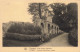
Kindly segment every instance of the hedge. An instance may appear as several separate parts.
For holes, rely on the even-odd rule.
[[[40,40],[41,35],[26,35],[15,33],[7,33],[9,32],[5,33],[6,36],[5,37],[10,39],[23,40],[38,40],[39,39]]]
[[[40,36],[41,32],[41,28],[38,26],[34,26],[33,24],[27,23],[14,23],[16,24],[12,24],[10,27],[7,32],[14,33],[16,33],[28,35],[28,34],[31,35],[35,35],[39,34]]]

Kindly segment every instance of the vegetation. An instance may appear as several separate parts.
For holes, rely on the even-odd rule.
[[[16,33],[11,33],[7,32],[6,34],[6,38],[10,39],[19,40],[40,40],[41,35],[27,35]]]
[[[62,30],[66,32],[70,32],[72,29],[73,28],[76,26],[77,28],[77,4],[75,3],[73,3],[66,5],[63,3],[52,3],[48,5],[45,3],[31,3],[29,6],[29,10],[28,10],[30,14],[34,15],[33,16],[33,21],[34,21],[36,17],[37,19],[36,15],[37,16],[39,17],[37,18],[45,19],[47,16],[45,18],[45,14],[43,18],[42,12],[43,13],[47,11],[50,11],[47,13],[50,13],[53,17],[53,21],[52,19],[53,23],[57,24],[60,28]],[[49,7],[51,7],[52,11],[49,10]],[[53,11],[54,14],[52,14]],[[74,24],[76,25],[73,25]],[[71,25],[72,25],[72,26],[71,27]],[[65,29],[66,29],[66,30],[65,31]]]
[[[73,3],[66,5],[62,3],[53,3],[55,4],[50,4],[50,5],[53,10],[54,15],[53,19],[53,23],[56,23],[60,28],[62,30],[66,32],[70,32],[74,27],[77,27],[77,4],[75,3]],[[66,29],[66,30],[65,31],[65,29]]]
[[[33,15],[33,23],[35,20],[35,18],[39,18],[44,19],[45,21],[46,17],[45,15],[42,15],[44,12],[48,10],[48,7],[46,3],[31,3],[29,6],[29,10],[28,10],[31,15]],[[36,16],[37,16],[38,17],[36,17]]]
[[[32,25],[34,24],[28,23],[15,23],[11,25],[7,32],[14,33],[16,33],[28,35],[36,35],[36,34],[40,35],[41,33],[41,28],[37,26]]]
[[[41,41],[37,40],[29,41],[31,40],[27,41],[23,41],[11,39],[5,38],[3,39],[4,41],[3,42],[3,46],[6,47],[32,47],[41,45],[43,42],[39,42]]]
[[[69,36],[73,38],[76,40],[78,39],[76,39],[77,35],[79,35],[77,33],[79,32],[76,32],[78,30],[78,24],[77,26],[78,22],[78,15],[76,14],[78,14],[77,10],[78,10],[77,4],[75,3],[71,3],[67,5],[66,5],[63,3],[52,3],[47,6],[47,5],[40,6],[43,4],[43,3],[33,3],[29,5],[29,11],[33,16],[34,21],[35,20],[35,16],[37,16],[39,17],[37,18],[41,17],[39,18],[44,19],[42,15],[40,14],[45,13],[42,11],[46,11],[46,10],[50,12],[47,13],[49,13],[53,16],[52,22],[58,25],[60,29],[64,31],[70,33],[68,34],[72,34]],[[50,11],[48,9],[48,7],[51,7],[52,11]],[[75,41],[71,41],[76,43],[78,42]],[[46,8],[41,8],[44,6]],[[75,29],[76,29],[76,31],[72,30]],[[75,32],[74,34],[74,36],[72,33]],[[53,12],[55,14],[50,13]],[[71,39],[72,38],[68,39],[71,40]],[[46,3],[44,3],[44,4],[45,4]],[[35,14],[36,14],[37,15],[35,15]],[[73,32],[71,32],[71,31],[72,31]],[[76,37],[75,37],[75,36],[76,36]]]
[[[77,32],[78,28],[78,15],[76,14],[78,14],[77,10],[78,10],[77,4],[75,3],[71,3],[67,5],[58,3],[54,4],[49,5],[52,7],[52,8],[55,15],[54,15],[53,19],[53,23],[56,23],[59,27],[60,29],[64,31],[69,33],[68,37],[69,36],[68,38],[69,40],[69,43],[75,46],[79,45],[78,44],[78,30]]]
[[[70,44],[74,46],[78,46],[78,30],[75,28],[73,28],[70,32],[68,36],[68,40]]]

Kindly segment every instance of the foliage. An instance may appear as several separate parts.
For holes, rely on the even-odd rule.
[[[75,3],[70,3],[72,4],[68,4],[67,7],[68,13],[68,17],[70,17],[71,18],[69,22],[70,24],[71,22],[71,25],[75,28],[77,28],[78,24],[77,26],[78,22],[78,10],[77,12],[78,8],[78,5]]]
[[[34,15],[39,14],[39,4],[37,3],[31,3],[29,6],[29,10],[30,14]]]
[[[12,25],[11,25],[9,29],[8,28],[8,32],[13,33],[17,33],[29,35],[41,34],[41,28],[37,26],[32,25],[34,24],[28,23],[16,23]]]
[[[47,5],[44,3],[31,3],[29,6],[29,10],[28,10],[30,14],[34,15],[33,16],[33,20],[34,22],[36,18],[38,18],[45,19],[45,15],[42,16],[42,12],[43,14],[46,10],[47,12]]]
[[[69,32],[73,27],[74,29],[75,25],[77,26],[77,25],[76,21],[77,23],[77,5],[74,3],[69,4],[67,5],[59,3],[53,3],[55,4],[50,4],[51,8],[52,8],[55,15],[54,15],[53,19],[53,23],[56,23],[60,28],[62,30],[66,32]],[[75,9],[75,7],[76,7],[76,8]],[[75,14],[75,12],[76,12],[76,13]],[[73,22],[74,21],[76,22]],[[66,30],[65,31],[65,29],[66,29]]]
[[[28,12],[29,10],[30,14],[35,15],[39,14],[39,4],[41,5],[41,9],[45,9],[45,11],[47,7],[45,3],[31,3],[30,3]]]
[[[29,6],[29,11],[33,16],[33,22],[38,16],[38,18],[41,17],[43,18],[43,16],[41,14],[45,12],[43,11],[49,11],[48,7],[50,7],[54,10],[50,11],[54,13],[55,14],[51,16],[53,16],[52,22],[56,24],[60,27],[60,29],[66,32],[69,32],[72,28],[76,27],[76,29],[78,25],[76,24],[78,24],[77,20],[78,22],[77,15],[78,17],[77,12],[77,4],[75,3],[71,3],[67,5],[66,5],[63,3],[54,3],[47,5],[44,3],[31,3]],[[48,13],[52,14],[49,12],[48,12]],[[41,10],[41,11],[40,12],[40,10]],[[47,16],[46,15],[46,17],[47,17]],[[44,18],[45,19],[45,16]],[[65,29],[66,29],[66,30],[65,31]]]
[[[68,40],[70,44],[74,46],[78,46],[78,30],[75,28],[73,28],[70,32],[68,36]]]
[[[35,40],[40,39],[40,36],[42,35],[27,35],[16,33],[8,33],[10,32],[6,33],[6,38],[10,39],[21,40]]]
[[[55,4],[50,4],[50,5],[53,10],[53,12],[54,14],[59,16],[60,15],[65,13],[66,11],[66,5],[63,3],[53,3]]]

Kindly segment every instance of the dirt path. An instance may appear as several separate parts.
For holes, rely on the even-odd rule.
[[[54,38],[47,42],[40,45],[39,47],[61,47],[59,46],[64,47],[74,47],[68,43],[68,33],[64,33]]]

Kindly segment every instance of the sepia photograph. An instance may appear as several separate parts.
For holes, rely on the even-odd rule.
[[[20,2],[13,3],[15,2],[10,3],[6,2],[8,3],[4,4],[5,9],[6,8],[4,15],[1,16],[6,18],[4,18],[4,22],[2,24],[2,46],[5,47],[78,47],[78,4],[73,2],[69,3],[53,3],[39,2],[25,3],[21,4]],[[9,18],[9,20],[6,19]]]

